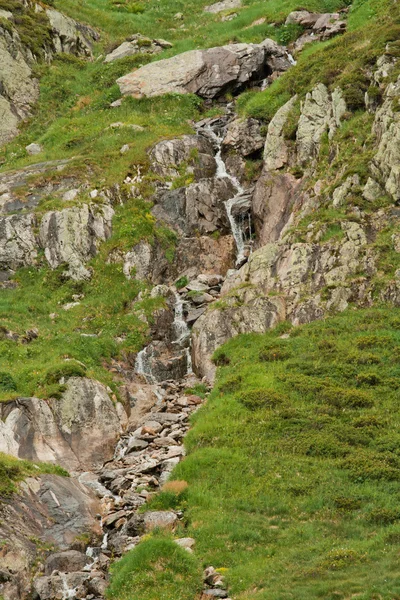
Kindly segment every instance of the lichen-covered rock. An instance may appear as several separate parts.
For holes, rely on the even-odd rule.
[[[203,50],[192,50],[171,58],[148,64],[117,80],[122,94],[137,97],[151,97],[169,93],[194,93],[204,98],[213,99],[229,91],[237,91],[254,78],[262,78],[269,73],[287,70],[290,66],[285,49],[271,40],[267,39],[260,44],[234,44]]]
[[[202,136],[190,135],[186,135],[179,138],[160,142],[153,147],[149,154],[152,170],[159,175],[166,178],[178,178],[184,170],[188,175],[192,175],[197,180],[215,175],[217,168],[214,156],[214,149],[210,141]]]
[[[98,34],[90,27],[81,25],[69,17],[52,8],[47,8],[46,12],[52,32],[52,38],[56,53],[67,53],[79,56],[85,56],[90,58],[92,55],[92,43],[99,38]]]
[[[332,197],[333,201],[332,203],[334,207],[338,207],[343,205],[345,203],[346,199],[350,193],[355,192],[358,188],[360,184],[360,180],[358,175],[353,175],[348,177],[344,182],[333,191]]]
[[[393,104],[400,96],[400,77],[396,82],[389,84],[386,91],[384,103],[381,108],[377,111],[373,128],[373,132],[376,136],[378,141],[378,149],[373,160],[372,167],[377,176],[382,178],[387,193],[391,195],[394,200],[400,200],[400,113],[393,109]]]
[[[59,211],[53,211],[45,214],[41,222],[39,236],[41,245],[44,249],[46,258],[51,267],[55,268],[63,264],[68,266],[67,275],[73,279],[80,280],[90,278],[90,273],[84,264],[96,254],[98,243],[107,239],[111,234],[111,223],[114,210],[108,205],[85,205],[69,208]]]
[[[229,10],[240,8],[242,3],[241,0],[222,0],[222,1],[215,3],[205,7],[203,11],[213,14],[217,14]]]
[[[35,264],[37,256],[37,243],[34,232],[35,218],[31,213],[24,215],[15,215],[0,217],[0,269],[8,270]]]
[[[0,146],[12,139],[18,132],[18,123],[29,116],[31,107],[37,100],[39,96],[39,88],[37,80],[31,77],[32,70],[18,34],[14,29],[6,30],[0,26]]]
[[[324,84],[318,84],[306,97],[301,109],[301,114],[298,125],[297,134],[297,146],[298,160],[300,164],[306,163],[318,155],[320,143],[322,136],[326,131],[331,138],[340,124],[342,119],[346,111],[346,105],[341,91],[338,87],[330,94],[327,88]]]
[[[283,135],[283,130],[291,111],[297,100],[297,96],[295,96],[278,110],[268,125],[268,130],[264,150],[264,168],[269,171],[279,169],[286,165],[288,161],[288,147]]]

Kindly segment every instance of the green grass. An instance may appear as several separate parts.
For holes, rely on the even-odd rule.
[[[108,589],[107,596],[110,600],[152,600],[156,598],[160,600],[172,599],[177,600],[193,600],[201,590],[201,573],[198,561],[185,550],[174,543],[172,539],[156,534],[143,541],[133,550],[116,563],[112,569],[112,582]]]
[[[43,463],[38,464],[25,460],[19,460],[0,452],[0,498],[7,496],[17,491],[17,483],[28,476],[37,476],[41,474],[49,473],[64,476],[68,476],[68,473],[60,467]]]
[[[189,482],[183,504],[186,531],[179,534],[196,538],[195,554],[202,565],[225,569],[231,597],[236,600],[345,599],[356,597],[365,600],[392,600],[400,597],[398,546],[400,539],[400,444],[399,429],[400,321],[396,309],[373,309],[365,311],[349,311],[337,317],[292,329],[285,324],[264,335],[244,335],[231,340],[220,350],[217,383],[207,403],[196,415],[186,441],[188,456],[174,471],[172,478]],[[158,586],[152,598],[174,599],[169,587]],[[171,497],[161,494],[157,508],[171,507]],[[290,339],[280,339],[281,332],[290,330]],[[119,577],[118,562],[113,577]]]

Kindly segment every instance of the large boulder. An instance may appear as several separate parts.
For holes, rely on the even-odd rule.
[[[240,8],[242,4],[241,0],[223,0],[205,7],[203,11],[213,14],[217,14],[226,11],[230,11],[234,9]]]
[[[52,36],[52,40],[56,53],[66,53],[91,58],[92,56],[92,42],[100,38],[95,30],[87,26],[81,25],[69,17],[52,8],[46,8],[46,14],[50,25]]]
[[[253,79],[260,80],[276,71],[283,71],[288,69],[290,65],[285,49],[271,40],[267,39],[260,44],[234,44],[203,50],[197,50],[189,51],[171,58],[149,64],[117,80],[122,94],[139,98],[157,96],[169,93],[194,93],[204,98],[211,99],[218,97],[229,91],[238,91]]]
[[[47,401],[36,398],[22,398],[0,405],[0,451],[6,452],[20,458],[59,464],[70,471],[88,470],[101,466],[104,462],[112,457],[115,445],[122,430],[117,411],[104,386],[98,382],[90,379],[73,377],[68,380],[67,389],[60,398]]]
[[[246,119],[234,119],[228,126],[222,143],[224,151],[229,151],[236,150],[243,158],[259,152],[263,148],[265,140],[261,133],[261,127],[260,122],[252,118]]]
[[[85,205],[65,209],[61,211],[53,211],[46,213],[41,221],[39,235],[41,245],[44,249],[46,259],[53,269],[63,264],[68,264],[67,275],[73,279],[80,280],[90,278],[90,273],[84,264],[96,254],[98,243],[107,239],[111,234],[111,223],[114,210],[108,205],[83,204]]]
[[[224,233],[229,233],[230,229],[226,208],[224,203],[235,195],[237,189],[228,178],[210,178],[201,180],[186,187],[162,193],[156,200],[156,204],[152,213],[158,218],[166,222],[180,233],[190,237],[198,232],[202,235],[220,231]]]

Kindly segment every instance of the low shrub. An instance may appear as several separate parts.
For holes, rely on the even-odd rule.
[[[54,367],[48,370],[45,376],[45,384],[54,384],[58,383],[62,379],[67,379],[71,377],[85,377],[86,374],[86,370],[84,366],[74,361],[69,361],[64,364]]]
[[[15,391],[17,390],[17,386],[15,381],[11,375],[10,373],[0,371],[0,389],[6,391]]]
[[[283,361],[288,359],[292,356],[292,352],[286,347],[282,344],[283,345],[276,345],[262,348],[259,353],[259,360],[264,362],[268,362]]]
[[[367,521],[381,525],[388,525],[400,520],[400,509],[381,508],[377,508],[368,513],[367,517]]]
[[[335,387],[327,387],[322,390],[319,397],[324,402],[338,408],[348,408],[355,409],[370,408],[373,404],[373,399],[368,393],[357,389],[350,389]]]
[[[342,496],[338,496],[333,499],[334,506],[339,510],[345,512],[351,512],[360,509],[362,504],[360,499],[350,497]]]
[[[238,401],[247,408],[251,410],[269,409],[273,409],[286,403],[287,401],[287,396],[273,389],[259,388],[241,392],[236,396]]]

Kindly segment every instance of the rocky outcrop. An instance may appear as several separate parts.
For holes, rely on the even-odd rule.
[[[212,379],[215,369],[209,359],[217,347],[238,333],[265,331],[281,320],[289,320],[295,324],[306,323],[321,317],[327,310],[345,310],[350,300],[362,304],[370,302],[369,287],[357,281],[357,274],[363,272],[371,276],[376,270],[374,257],[368,246],[366,232],[357,222],[342,222],[343,242],[328,242],[323,244],[278,242],[274,244],[267,244],[252,254],[247,264],[226,279],[221,292],[220,307],[211,309],[196,322],[193,329],[193,359],[197,372]],[[327,287],[331,290],[327,297],[321,297],[321,289]]]
[[[283,131],[289,115],[297,100],[297,96],[294,96],[278,110],[268,125],[268,130],[264,150],[264,168],[269,171],[280,169],[288,163],[288,146],[284,137]]]
[[[54,475],[42,475],[42,476],[28,479],[20,485],[19,493],[7,499],[3,498],[0,504],[0,554],[2,574],[0,581],[0,594],[7,600],[27,597],[30,591],[32,571],[43,558],[43,547],[50,544],[61,550],[68,548],[80,534],[98,535],[101,531],[96,516],[100,509],[98,500],[90,490],[73,479]]]
[[[38,81],[31,77],[31,67],[18,34],[15,29],[7,30],[0,26],[0,147],[18,134],[18,123],[29,115],[32,105],[37,101],[39,94]]]
[[[216,162],[214,156],[214,149],[210,141],[201,136],[191,135],[186,135],[179,138],[160,142],[153,147],[149,154],[152,170],[159,176],[169,179],[174,179],[182,175],[191,175],[197,180],[215,175],[217,168]]]
[[[151,39],[139,34],[134,34],[126,39],[126,40],[106,56],[104,62],[109,63],[129,56],[133,56],[139,54],[156,54],[161,52],[165,49],[171,48],[173,44],[161,39]]]
[[[395,83],[391,83],[387,88],[383,105],[377,112],[373,128],[373,132],[377,138],[378,144],[378,150],[373,159],[372,168],[375,173],[383,182],[386,192],[396,201],[400,199],[400,115],[398,111],[394,109],[394,102],[400,97],[400,77]]]
[[[317,156],[321,139],[324,133],[328,132],[330,139],[339,126],[346,111],[346,105],[341,91],[338,87],[330,94],[324,84],[318,84],[312,92],[308,93],[302,107],[297,132],[297,147],[298,159],[301,164],[304,164]]]
[[[157,203],[153,210],[153,214],[183,235],[192,237],[198,233],[205,235],[218,231],[227,234],[230,230],[225,204],[224,203],[235,195],[236,190],[229,179],[203,179],[186,187],[162,193],[156,200]]]
[[[277,71],[281,72],[287,70],[290,65],[285,49],[268,39],[260,44],[235,44],[204,50],[195,50],[184,53],[171,58],[149,64],[121,78],[117,82],[123,94],[138,98],[143,97],[151,97],[169,93],[194,93],[204,98],[211,99],[220,96],[229,91],[237,92],[253,80],[260,80]]]
[[[36,221],[35,217],[31,213],[26,215],[13,215],[4,217],[0,217],[0,269],[6,270],[10,269],[14,270],[23,266],[27,266],[35,264],[37,256],[37,243],[34,232]]]
[[[344,12],[340,13],[311,13],[305,10],[301,10],[291,12],[286,19],[286,25],[298,25],[304,28],[305,33],[296,40],[293,45],[293,49],[298,52],[302,50],[304,46],[308,43],[327,40],[346,31],[347,24],[343,17],[345,16]]]
[[[0,450],[20,458],[59,464],[69,470],[75,471],[94,469],[112,456],[115,444],[122,430],[118,413],[105,387],[96,381],[84,378],[70,378],[67,383],[67,388],[60,398],[47,401],[36,398],[22,398],[0,405]]]
[[[28,117],[32,107],[39,97],[39,85],[32,73],[32,68],[37,58],[32,53],[31,49],[22,42],[12,14],[6,27],[0,25],[0,146],[6,143],[18,134],[18,123]],[[98,36],[91,28],[80,25],[72,19],[51,8],[45,10],[45,14],[42,8],[38,3],[35,10],[44,14],[48,24],[49,37],[46,39],[45,46],[40,50],[49,62],[55,54],[63,52],[69,53],[79,56],[91,57],[91,44]],[[27,2],[25,6],[26,15],[18,15],[19,19],[23,18],[28,19],[32,9]],[[31,27],[35,27],[35,21],[31,19]]]
[[[108,205],[85,204],[79,207],[68,208],[61,211],[53,211],[45,214],[41,222],[39,235],[41,247],[44,248],[45,256],[50,266],[54,268],[64,264],[68,266],[67,275],[73,279],[80,280],[90,278],[90,272],[83,264],[95,255],[98,243],[107,239],[111,234],[111,224],[114,210]]]
[[[99,39],[99,35],[90,27],[81,25],[69,17],[52,8],[47,8],[46,13],[49,23],[52,35],[52,42],[56,53],[65,53],[91,58],[92,56],[92,42]]]

